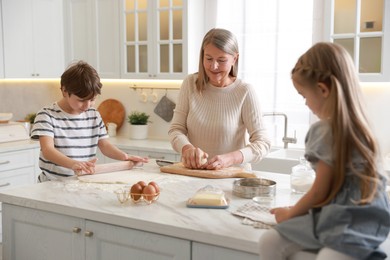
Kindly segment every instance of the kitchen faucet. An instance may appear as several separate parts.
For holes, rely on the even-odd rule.
[[[293,144],[297,143],[296,132],[295,130],[294,133],[294,137],[287,137],[288,118],[285,113],[275,112],[266,112],[268,113],[263,113],[263,117],[268,116],[276,117],[277,116],[283,116],[284,118],[284,135],[282,139],[282,140],[284,144],[284,148],[287,149],[288,147],[288,143],[293,143]]]

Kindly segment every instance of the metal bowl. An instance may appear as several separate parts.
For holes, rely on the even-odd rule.
[[[233,194],[239,197],[252,199],[253,197],[260,196],[268,196],[266,197],[274,196],[276,192],[276,182],[271,180],[260,178],[245,178],[243,179],[235,180],[233,183]]]

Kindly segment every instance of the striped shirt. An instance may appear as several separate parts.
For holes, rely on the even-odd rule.
[[[95,108],[91,108],[84,112],[78,115],[69,114],[63,111],[56,102],[49,106],[44,108],[38,112],[32,129],[31,138],[37,139],[41,136],[49,136],[53,138],[55,148],[68,157],[80,161],[87,161],[95,158],[99,140],[108,137],[103,121],[99,113]],[[40,168],[50,180],[61,176],[65,177],[74,175],[73,170],[59,166],[45,158],[41,150],[39,161]]]

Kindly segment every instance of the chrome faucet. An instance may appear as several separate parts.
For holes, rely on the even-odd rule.
[[[283,116],[284,118],[284,135],[282,139],[284,146],[285,149],[288,148],[288,143],[293,143],[293,144],[297,143],[296,132],[295,130],[294,133],[294,137],[287,137],[288,119],[287,115],[285,113],[275,112],[266,112],[268,113],[263,113],[263,117],[268,116],[272,116],[274,117],[279,116]]]

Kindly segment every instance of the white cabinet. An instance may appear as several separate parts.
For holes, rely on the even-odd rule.
[[[324,1],[325,10],[324,15],[324,39],[342,45],[350,54],[353,59],[355,64],[358,69],[360,80],[370,82],[377,81],[382,82],[390,80],[390,18],[390,2],[387,0],[373,0],[369,1],[357,0],[348,1],[340,0],[332,0],[330,1]]]
[[[31,260],[50,259],[66,260],[75,259],[79,260],[83,259],[92,260],[117,259],[115,260],[136,259],[154,260],[157,259],[178,259],[183,260],[190,259],[191,249],[191,245],[190,241],[175,238],[137,230],[102,223],[69,216],[6,204],[5,203],[3,220],[5,224],[5,234],[3,246],[3,259]]]
[[[3,36],[2,15],[2,7],[0,4],[0,78],[4,78],[4,61],[3,44]]]
[[[29,149],[27,150],[21,150],[17,151],[0,153],[0,191],[3,190],[16,187],[22,185],[35,183],[35,174],[38,161],[35,153],[37,149]],[[2,238],[2,227],[0,221],[0,243]],[[0,207],[0,220],[1,218],[1,209]]]
[[[121,65],[123,78],[166,79],[183,79],[188,73],[197,71],[198,63],[199,49],[203,35],[202,31],[199,32],[198,28],[203,28],[203,8],[204,1],[200,0],[183,0],[173,1],[163,0],[135,1],[123,0],[121,7]],[[195,16],[197,20],[197,24],[190,23]]]
[[[3,38],[4,46],[4,75],[6,78],[55,77],[59,77],[62,73],[65,67],[64,57],[63,16],[63,0],[2,0]]]
[[[119,21],[119,6],[120,0],[67,0],[65,8],[66,38],[66,60],[69,62],[76,60],[84,60],[93,66],[102,78],[120,78]]]
[[[243,259],[248,260],[257,260],[259,259],[259,255],[255,254],[253,254],[241,251],[234,250],[227,248],[210,245],[196,242],[192,242],[192,260],[216,259],[231,260]]]

